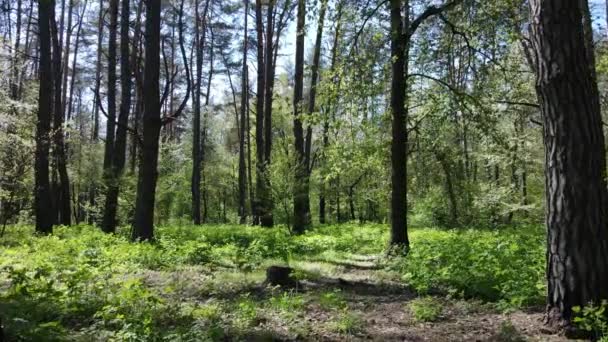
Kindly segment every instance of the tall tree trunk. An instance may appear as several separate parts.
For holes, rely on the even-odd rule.
[[[143,110],[143,104],[142,93],[143,93],[141,65],[141,46],[140,48],[142,34],[141,33],[141,26],[143,7],[143,1],[139,0],[136,13],[136,23],[134,29],[134,36],[131,57],[131,69],[134,75],[135,80],[134,89],[135,96],[134,113],[132,117],[132,121],[135,132],[139,133],[138,129],[140,123]],[[131,134],[130,153],[130,172],[134,175],[138,157],[139,138],[138,134]]]
[[[334,77],[336,69],[338,48],[339,44],[341,26],[342,24],[341,20],[344,1],[342,0],[337,4],[337,11],[335,20],[336,26],[334,33],[331,57],[331,64],[330,68],[332,77]],[[328,103],[326,111],[326,116],[324,117],[323,128],[323,163],[326,159],[326,151],[329,146],[329,130],[330,116],[332,112],[332,107],[331,103]],[[321,224],[326,223],[326,188],[325,181],[321,180],[320,186],[319,203],[319,219]]]
[[[246,130],[247,111],[248,93],[248,89],[247,85],[248,75],[247,57],[248,49],[248,20],[249,4],[248,0],[245,0],[245,12],[244,16],[245,20],[243,32],[244,36],[243,46],[241,90],[240,126],[239,143],[239,169],[238,173],[239,201],[239,208],[240,224],[245,224],[247,219],[246,199],[247,195],[247,176],[246,172],[245,147],[246,134],[249,134]]]
[[[572,318],[572,306],[582,306],[608,298],[608,250],[606,170],[605,149],[598,90],[588,59],[588,54],[582,22],[582,10],[579,1],[557,0],[531,0],[531,39],[538,61],[536,87],[544,122],[546,202],[547,246],[547,277],[548,283],[547,322],[551,324],[567,324]]]
[[[107,91],[107,115],[106,134],[103,165],[104,173],[104,182],[108,188],[112,180],[110,169],[112,165],[114,147],[116,120],[116,81],[117,37],[118,15],[118,4],[119,0],[110,0],[109,5],[110,22],[109,27],[108,56]]]
[[[309,201],[309,195],[308,165],[306,165],[305,142],[302,119],[303,93],[304,63],[304,57],[305,19],[306,11],[305,0],[298,0],[298,6],[296,35],[295,74],[294,97],[294,119],[293,126],[295,142],[295,156],[296,160],[294,191],[294,221],[293,230],[295,234],[300,234],[307,230],[310,226],[310,213],[306,209],[310,207],[305,203]]]
[[[207,82],[207,87],[205,97],[205,107],[206,109],[203,116],[201,146],[201,162],[202,166],[201,169],[203,189],[202,188],[203,210],[202,222],[207,222],[208,218],[208,189],[206,184],[205,171],[205,164],[207,140],[208,135],[207,132],[207,126],[209,121],[208,116],[209,112],[208,108],[210,103],[210,95],[212,83],[212,79],[214,74],[214,38],[212,30],[211,35],[209,57],[209,68]]]
[[[193,136],[192,153],[193,165],[191,181],[192,209],[192,220],[195,225],[201,225],[201,182],[202,162],[201,129],[201,90],[204,46],[205,44],[206,20],[209,3],[209,0],[206,0],[202,16],[199,13],[199,7],[200,1],[197,0],[195,6],[195,16],[196,20],[195,33],[196,59],[196,74],[194,84],[195,84],[193,98],[194,105],[193,112]]]
[[[56,222],[63,225],[71,225],[70,183],[67,168],[67,158],[65,150],[64,131],[63,127],[64,121],[64,117],[62,101],[62,77],[61,40],[60,35],[62,31],[57,29],[54,10],[54,7],[51,12],[51,23],[53,51],[53,62],[52,64],[54,84],[53,91],[54,100],[53,111],[53,138],[54,142],[53,151],[55,168],[58,178],[54,180],[53,189],[55,196]]]
[[[391,25],[391,46],[392,72],[391,95],[392,129],[391,158],[392,169],[391,198],[391,245],[407,249],[409,245],[407,230],[407,129],[406,90],[407,54],[408,36],[404,35],[402,14],[403,0],[390,0]],[[405,16],[406,26],[409,26],[408,15]],[[405,8],[409,7],[408,1],[406,0]]]
[[[264,133],[264,160],[262,164],[264,169],[263,176],[262,206],[260,220],[261,227],[271,227],[274,225],[272,192],[270,183],[269,170],[271,161],[272,141],[272,109],[274,88],[275,64],[274,52],[279,48],[273,44],[273,39],[275,28],[274,11],[275,13],[275,1],[268,1],[267,10],[267,19],[265,43],[265,51],[264,55],[265,61],[264,73],[265,71],[264,94],[265,98],[264,109],[263,127]]]
[[[39,81],[40,79],[37,117],[36,132],[35,170],[34,208],[36,219],[36,232],[44,234],[51,234],[54,220],[50,185],[49,170],[49,158],[51,123],[52,113],[52,101],[53,79],[51,61],[51,39],[50,18],[54,11],[55,0],[39,0],[38,5],[39,57]]]
[[[101,72],[102,64],[101,60],[102,56],[102,47],[104,27],[104,9],[103,2],[99,2],[98,25],[97,53],[96,67],[95,84],[94,88],[95,90],[94,98],[93,119],[93,127],[92,140],[97,142],[99,135],[99,109],[101,105],[101,100],[100,96],[101,90]]]
[[[260,224],[263,213],[263,203],[265,194],[264,175],[264,150],[265,146],[264,141],[264,102],[265,98],[264,94],[265,88],[265,73],[264,32],[262,8],[262,0],[256,0],[256,7],[255,5],[256,17],[257,47],[257,80],[256,103],[256,134],[255,138],[256,144],[256,192],[255,205],[253,209],[254,224]]]
[[[102,228],[106,233],[114,233],[117,225],[116,217],[118,205],[118,197],[120,189],[120,182],[124,169],[126,157],[127,133],[127,129],[129,113],[131,106],[131,84],[132,86],[129,50],[129,22],[130,7],[129,0],[122,0],[121,17],[120,46],[121,89],[121,102],[115,141],[112,153],[112,164],[109,170],[110,174],[109,176],[110,180],[107,191]]]
[[[158,160],[160,131],[162,124],[160,114],[160,88],[159,84],[160,72],[160,54],[161,8],[160,0],[146,1],[145,56],[143,98],[145,104],[143,116],[142,147],[139,171],[135,213],[132,234],[132,240],[152,240],[154,236],[154,217],[155,195],[158,172],[157,168]]]

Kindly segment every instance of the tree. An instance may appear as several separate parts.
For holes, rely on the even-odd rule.
[[[62,47],[63,25],[63,18],[60,29],[58,29],[55,17],[55,9],[53,6],[50,18],[51,29],[52,55],[53,89],[53,93],[54,101],[52,110],[53,114],[53,164],[52,191],[54,195],[55,215],[55,223],[66,225],[71,225],[71,204],[69,175],[67,169],[67,156],[65,144],[64,125],[64,107],[62,101]]]
[[[128,120],[131,103],[131,73],[129,48],[130,44],[129,33],[129,19],[130,9],[129,0],[122,0],[121,17],[120,48],[121,90],[121,101],[114,144],[111,153],[112,158],[110,168],[105,172],[109,172],[108,178],[105,207],[102,228],[105,232],[110,233],[115,232],[117,223],[116,218],[117,211],[120,180],[124,169],[126,158],[127,134]]]
[[[598,90],[593,74],[594,66],[589,64],[582,20],[583,9],[578,1],[556,0],[532,0],[530,4],[531,12],[531,35],[532,45],[537,57],[536,73],[537,77],[536,87],[543,118],[545,153],[546,210],[547,240],[547,274],[548,286],[547,319],[550,324],[568,324],[572,316],[572,306],[582,306],[608,298],[608,254],[607,205],[605,144],[603,135]]]
[[[146,12],[145,35],[145,55],[143,96],[144,108],[143,119],[142,142],[137,189],[136,206],[134,216],[132,235],[132,240],[152,240],[154,236],[153,226],[156,183],[158,174],[157,170],[160,132],[162,124],[161,120],[160,91],[159,81],[160,75],[160,54],[161,0],[151,0],[145,2]]]
[[[160,60],[161,6],[160,1],[146,1],[146,37],[143,94],[144,109],[143,120],[143,128],[141,140],[141,156],[139,166],[135,213],[131,238],[135,241],[149,241],[154,239],[154,214],[158,173],[159,142],[161,127],[173,123],[183,112],[190,97],[191,87],[190,69],[185,50],[183,33],[184,29],[183,16],[184,0],[182,0],[179,9],[179,21],[178,25],[179,43],[182,56],[186,79],[186,87],[184,99],[174,113],[161,118],[160,75]]]
[[[306,11],[305,0],[298,0],[297,24],[296,29],[295,79],[294,90],[294,121],[293,126],[295,142],[296,161],[294,191],[294,224],[293,229],[295,233],[302,233],[309,228],[311,223],[309,199],[309,183],[307,159],[305,150],[306,146],[302,121],[303,93],[304,63],[304,53],[305,21]]]
[[[392,78],[391,85],[391,100],[390,105],[392,116],[392,132],[391,155],[392,174],[391,211],[391,245],[409,248],[409,241],[407,233],[407,134],[406,124],[407,120],[406,97],[406,86],[407,59],[408,37],[403,32],[403,21],[409,26],[409,13],[402,19],[402,0],[391,0],[390,5]],[[408,0],[404,7],[409,8]]]
[[[193,107],[192,160],[193,164],[191,182],[192,208],[192,219],[194,224],[201,225],[201,177],[204,147],[201,143],[201,89],[203,65],[203,54],[206,37],[206,21],[210,0],[206,0],[202,14],[199,13],[200,0],[196,0],[195,5],[195,18],[196,22],[194,35],[196,50],[196,75],[194,81]]]
[[[52,97],[53,82],[51,60],[51,38],[50,19],[55,4],[55,0],[39,0],[38,5],[39,57],[39,79],[40,83],[39,90],[38,107],[36,131],[35,172],[34,207],[36,219],[36,232],[44,234],[52,233],[53,220],[53,212],[51,195],[49,173],[49,156],[52,106],[51,95]]]
[[[248,121],[247,105],[248,99],[248,67],[247,63],[248,45],[248,27],[249,5],[249,1],[245,0],[244,21],[244,25],[243,32],[244,36],[243,41],[242,74],[241,81],[241,106],[240,111],[239,144],[239,162],[238,181],[239,203],[239,209],[240,223],[242,224],[246,223],[247,215],[246,203],[247,189],[247,179],[245,153],[245,146],[246,136],[248,133],[246,121]]]
[[[456,0],[446,3],[440,7],[430,6],[413,20],[409,19],[409,0],[390,0],[391,54],[392,69],[391,74],[391,100],[390,107],[392,118],[391,165],[392,169],[391,184],[391,245],[407,250],[409,246],[409,241],[407,233],[407,161],[408,139],[407,123],[408,119],[407,90],[407,81],[409,69],[409,49],[412,37],[421,24],[429,18],[440,14],[462,2],[462,0]],[[404,8],[406,14],[401,16]]]

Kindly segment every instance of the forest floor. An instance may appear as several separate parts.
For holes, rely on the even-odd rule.
[[[89,227],[63,228],[53,237],[28,237],[30,228],[16,228],[0,245],[0,314],[8,340],[55,341],[121,341],[126,340],[161,341],[364,341],[562,341],[566,339],[547,330],[542,323],[542,279],[532,279],[542,273],[536,261],[539,252],[524,244],[539,242],[529,237],[539,235],[538,229],[527,227],[500,232],[476,231],[462,232],[421,229],[413,232],[412,252],[406,259],[387,261],[381,250],[385,240],[385,226],[346,225],[324,228],[302,237],[293,238],[277,230],[223,226],[189,231],[182,227],[166,228],[156,244],[132,244],[120,236],[108,237]],[[272,265],[290,265],[298,286],[288,289],[266,285],[265,270]],[[512,258],[520,254],[521,264]],[[445,253],[432,250],[444,247]]]

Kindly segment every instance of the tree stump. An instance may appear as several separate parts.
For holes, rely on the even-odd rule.
[[[290,288],[297,286],[297,282],[291,275],[293,269],[289,267],[277,266],[269,266],[266,271],[266,279],[265,283],[274,286],[278,286]]]

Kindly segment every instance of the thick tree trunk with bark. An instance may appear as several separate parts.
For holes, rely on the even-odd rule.
[[[294,220],[293,231],[297,234],[301,234],[309,228],[311,223],[309,208],[309,192],[308,165],[306,164],[305,145],[306,144],[304,135],[302,119],[303,95],[304,61],[305,16],[306,8],[304,0],[298,0],[298,7],[296,36],[295,74],[294,97],[294,119],[293,126],[295,142],[295,155],[296,161],[294,189]]]
[[[407,85],[406,86],[407,56],[406,52],[408,36],[403,34],[403,20],[401,12],[403,4],[403,0],[390,0],[391,24],[391,46],[392,68],[391,96],[392,128],[391,159],[392,168],[391,217],[391,245],[409,249],[409,241],[407,233],[407,130],[406,126],[407,120],[407,113],[405,101]]]
[[[120,181],[124,168],[126,159],[127,131],[129,113],[131,105],[131,73],[129,51],[130,42],[129,37],[129,21],[130,7],[129,0],[122,0],[121,16],[120,51],[121,85],[121,101],[115,140],[112,153],[112,164],[108,171],[110,172],[105,204],[104,216],[102,226],[103,231],[111,234],[115,232],[117,224],[116,218],[118,206],[118,199],[120,188]]]
[[[146,10],[144,85],[143,90],[144,111],[143,115],[142,148],[139,169],[135,214],[132,233],[132,240],[152,240],[154,236],[154,211],[156,186],[158,173],[157,169],[159,149],[159,137],[162,124],[160,114],[160,88],[159,84],[160,72],[160,49],[161,7],[160,0],[150,0],[145,2]]]
[[[51,60],[51,41],[50,18],[55,4],[55,0],[38,0],[38,6],[39,56],[39,78],[40,82],[39,91],[36,133],[35,170],[34,208],[36,219],[36,232],[44,234],[52,233],[53,220],[53,210],[50,186],[49,169],[49,158],[51,123],[52,113],[52,98],[53,82]]]
[[[548,290],[547,313],[548,322],[557,325],[567,324],[572,317],[572,306],[582,306],[608,298],[608,234],[605,148],[597,84],[593,78],[592,66],[588,63],[588,55],[582,23],[581,7],[578,1],[560,0],[532,0],[531,5],[531,38],[538,62],[536,86],[544,122],[546,202],[546,221],[548,233],[547,248],[547,270]]]

